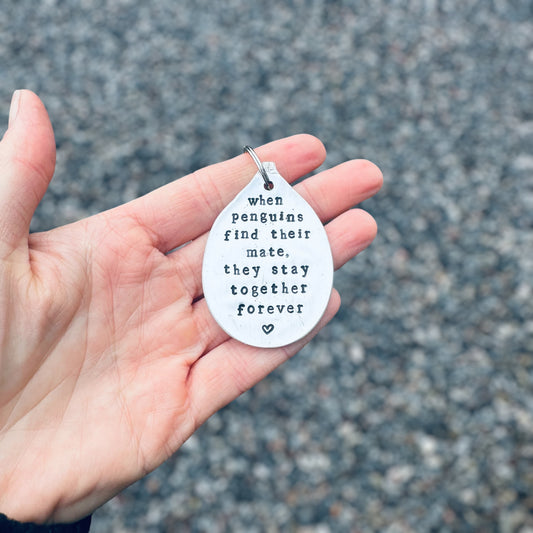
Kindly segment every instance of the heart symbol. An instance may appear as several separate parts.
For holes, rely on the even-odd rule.
[[[263,332],[268,335],[269,334],[274,330],[274,325],[272,324],[266,324],[262,326],[262,328]]]

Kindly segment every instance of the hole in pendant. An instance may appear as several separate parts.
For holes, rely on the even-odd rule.
[[[273,189],[274,187],[274,183],[272,181],[268,181],[270,182],[264,184],[264,188],[269,191]]]

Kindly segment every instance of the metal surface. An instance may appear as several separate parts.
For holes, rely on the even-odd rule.
[[[204,294],[213,317],[228,334],[242,342],[256,347],[277,347],[289,344],[303,337],[313,329],[323,315],[330,297],[333,281],[333,263],[328,240],[323,226],[313,210],[278,173],[274,163],[262,163],[274,187],[266,191],[260,170],[252,180],[222,212],[212,227],[205,250],[202,275]]]

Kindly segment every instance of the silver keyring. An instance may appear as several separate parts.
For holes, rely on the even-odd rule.
[[[243,147],[243,153],[247,153],[251,156],[258,168],[264,180],[265,184],[265,189],[272,190],[274,186],[273,182],[269,178],[265,168],[261,161],[252,147],[247,145]]]

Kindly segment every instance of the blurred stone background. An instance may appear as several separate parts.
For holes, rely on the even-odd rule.
[[[269,2],[140,0],[3,0],[0,19],[0,118],[6,126],[11,91],[30,87],[44,99],[55,128],[58,150],[57,175],[34,219],[33,230],[52,228],[122,203],[207,164],[239,154],[244,143],[254,145],[302,131],[318,135],[329,149],[325,168],[356,156],[371,159],[383,169],[386,184],[378,196],[362,205],[377,218],[381,232],[373,245],[335,276],[344,303],[338,316],[308,348],[248,393],[209,420],[171,460],[94,513],[93,532],[420,532],[533,533],[533,4],[528,0],[273,0]]]

